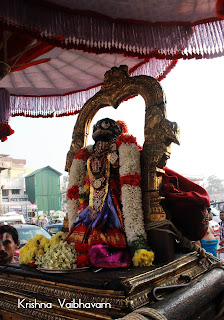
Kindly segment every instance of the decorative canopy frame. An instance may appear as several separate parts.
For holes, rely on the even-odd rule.
[[[1,0],[0,5],[0,18],[1,36],[0,59],[12,69],[1,81],[1,87],[6,89],[10,95],[10,104],[7,108],[11,116],[48,117],[69,115],[78,113],[86,101],[99,90],[105,73],[109,68],[123,64],[128,65],[130,76],[143,75],[149,75],[161,81],[176,64],[178,59],[211,58],[224,55],[224,34],[223,21],[216,13],[216,0],[175,1],[171,0],[161,0],[154,2],[144,0],[123,2],[115,0],[102,0],[98,1],[82,0],[77,1],[69,0],[50,0],[46,1],[22,0]],[[8,119],[5,115],[1,115],[1,122]],[[4,108],[0,107],[1,113],[4,114]]]

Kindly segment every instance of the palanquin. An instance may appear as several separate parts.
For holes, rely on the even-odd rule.
[[[16,265],[0,266],[0,319],[7,319],[87,319],[116,319],[124,316],[128,319],[174,319],[179,320],[214,319],[221,309],[223,301],[223,264],[217,259],[206,255],[202,263],[200,253],[191,250],[179,252],[175,252],[175,239],[182,241],[177,234],[169,233],[172,228],[160,203],[162,198],[159,192],[164,166],[170,154],[170,146],[172,142],[178,143],[178,126],[166,119],[165,95],[158,81],[151,77],[145,76],[129,77],[127,67],[122,65],[120,68],[113,68],[105,74],[105,80],[100,91],[86,103],[80,113],[75,126],[71,147],[68,153],[66,167],[68,172],[75,154],[86,142],[91,121],[98,110],[105,106],[112,106],[116,109],[123,100],[139,94],[144,98],[146,107],[145,128],[145,141],[142,153],[142,192],[145,227],[150,239],[150,244],[156,255],[155,265],[148,267],[136,267],[114,270],[104,270],[92,268],[82,272],[58,273],[45,273],[32,268]],[[68,227],[66,218],[64,228]]]

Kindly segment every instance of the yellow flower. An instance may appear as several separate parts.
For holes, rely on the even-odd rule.
[[[51,244],[50,239],[45,238],[47,239],[46,240],[44,244],[43,248],[45,252],[50,248]]]
[[[37,249],[36,256],[37,257],[41,255],[44,255],[44,250],[43,249],[39,249],[38,251]]]
[[[25,246],[28,250],[35,251],[37,247],[36,241],[31,241],[28,245],[28,242]]]
[[[35,255],[37,250],[38,249],[34,246],[27,248],[27,252],[29,252],[30,256],[35,257]]]
[[[37,235],[31,239],[28,240],[25,246],[20,249],[20,255],[19,260],[21,264],[29,264],[35,261],[36,257],[43,255],[48,249],[50,245],[50,240],[45,237],[46,236],[41,235]]]
[[[148,251],[144,249],[140,249],[135,252],[135,253],[132,260],[133,261],[133,265],[137,267],[137,266],[141,267],[146,266],[151,266],[154,259],[154,253],[152,251]]]
[[[84,199],[80,198],[78,199],[80,204],[82,204],[84,201]]]
[[[33,240],[36,244],[37,245],[39,246],[41,244],[41,240],[43,240],[43,238],[46,238],[42,235],[38,234],[34,236]]]
[[[28,247],[24,246],[24,247],[20,249],[20,251],[19,260],[20,264],[28,264],[34,261],[34,251],[29,250]]]
[[[29,238],[26,244],[26,246],[28,246],[32,244],[33,243],[32,239],[33,240],[31,237],[30,240]]]
[[[55,245],[61,242],[62,241],[64,241],[66,237],[64,232],[61,231],[56,234],[52,236],[50,241],[51,245]]]
[[[23,247],[20,249],[19,260],[21,264],[24,264],[24,261],[28,260],[27,259],[27,249],[25,245],[24,247]]]

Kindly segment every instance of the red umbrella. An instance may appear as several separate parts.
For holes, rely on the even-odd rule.
[[[164,0],[150,1],[146,0],[128,1],[100,0],[96,1],[84,0],[74,1],[70,0],[28,1],[5,0],[0,2],[0,25],[2,29],[2,42],[0,54],[2,60],[11,66],[11,72],[1,80],[1,86],[9,92],[10,97],[4,92],[1,105],[7,105],[6,100],[11,103],[9,107],[1,107],[0,118],[0,123],[8,122],[9,115],[15,116],[22,115],[33,117],[42,117],[63,116],[79,112],[86,100],[99,90],[104,78],[104,73],[112,67],[124,64],[128,65],[130,74],[135,75],[141,74],[150,75],[160,80],[176,65],[178,59],[211,58],[223,55],[224,49],[223,17],[217,17],[215,0],[176,1],[172,0]],[[219,11],[222,12],[222,1],[218,1]]]

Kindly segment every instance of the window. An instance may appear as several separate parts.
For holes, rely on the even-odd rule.
[[[3,189],[2,192],[2,196],[8,196],[9,194],[9,190],[7,190]]]
[[[12,189],[12,194],[15,195],[19,195],[20,193],[20,189]]]

